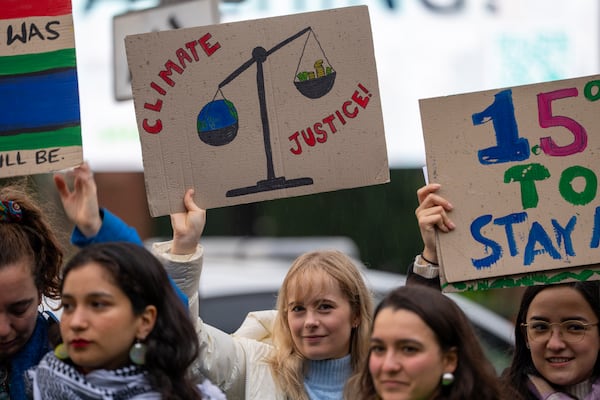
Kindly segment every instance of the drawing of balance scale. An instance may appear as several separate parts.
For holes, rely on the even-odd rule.
[[[294,84],[298,91],[304,96],[311,99],[317,99],[328,93],[334,85],[336,73],[327,59],[323,50],[311,27],[307,27],[267,50],[260,46],[253,49],[251,58],[240,66],[219,84],[213,100],[204,106],[198,115],[197,126],[199,138],[205,143],[212,146],[221,146],[226,145],[235,139],[239,125],[238,114],[234,104],[223,96],[222,88],[238,77],[243,72],[256,63],[257,69],[257,88],[267,166],[267,179],[259,180],[255,185],[228,190],[225,197],[232,197],[273,190],[309,185],[313,185],[313,179],[309,177],[287,179],[283,176],[276,176],[273,164],[269,123],[266,104],[263,64],[270,55],[308,32],[295,75]],[[302,59],[308,41],[312,36],[323,54],[323,59],[317,59],[314,64],[314,71],[299,71]],[[215,99],[220,94],[223,99]]]

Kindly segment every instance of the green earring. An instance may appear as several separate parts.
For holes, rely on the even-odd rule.
[[[60,343],[54,350],[54,354],[58,359],[65,360],[69,358],[69,355],[66,347],[64,343]]]
[[[137,365],[145,365],[145,358],[147,349],[146,345],[138,340],[135,341],[137,342],[133,344],[129,352],[129,357],[132,362]]]

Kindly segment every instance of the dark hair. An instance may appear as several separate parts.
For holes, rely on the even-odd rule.
[[[51,228],[49,220],[30,194],[26,192],[24,185],[15,185],[0,188],[0,200],[16,202],[22,211],[22,220],[14,222],[0,222],[0,268],[10,264],[26,261],[31,265],[31,271],[36,287],[40,293],[49,298],[58,299],[60,294],[60,270],[63,260],[63,251],[56,235]]]
[[[451,299],[434,289],[420,285],[400,287],[392,291],[380,302],[375,311],[374,322],[381,310],[389,308],[395,310],[406,310],[417,314],[434,333],[441,349],[445,351],[455,348],[457,352],[457,367],[454,373],[455,379],[453,384],[449,386],[442,386],[437,399],[459,400],[470,399],[492,400],[501,399],[500,387],[494,367],[486,358],[471,324],[463,312]],[[347,397],[365,400],[380,399],[376,393],[373,380],[367,362],[361,372],[352,378],[354,395]]]
[[[122,242],[113,242],[90,245],[74,255],[66,265],[63,274],[63,282],[71,271],[91,262],[99,264],[111,275],[114,284],[120,288],[131,301],[134,313],[139,316],[148,305],[154,305],[157,309],[157,316],[155,325],[145,342],[147,346],[146,361],[143,367],[147,370],[149,382],[156,391],[160,392],[163,399],[198,399],[202,397],[192,381],[189,369],[199,353],[199,344],[195,330],[183,304],[176,294],[160,261],[151,253],[140,245]]]
[[[528,287],[523,293],[515,325],[515,349],[513,358],[510,366],[503,374],[503,379],[506,385],[513,388],[515,392],[520,393],[522,399],[536,399],[527,388],[528,379],[527,374],[540,375],[534,366],[530,351],[527,347],[527,343],[525,337],[525,333],[522,331],[521,324],[526,322],[527,313],[532,302],[537,295],[545,289],[559,287],[569,287],[580,292],[600,321],[600,281],[587,281],[585,282],[576,282],[564,283],[553,285],[540,285]],[[598,357],[594,366],[592,377],[600,377],[600,357]]]

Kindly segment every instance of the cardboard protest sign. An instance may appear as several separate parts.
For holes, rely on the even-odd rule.
[[[195,199],[203,209],[389,182],[389,171],[368,8],[360,6],[256,20],[127,36],[125,40],[141,143],[149,205],[153,217],[183,210],[182,197],[188,187],[197,189]]]
[[[600,151],[600,75],[429,99],[420,100],[429,181],[443,184],[441,194],[456,205],[450,216],[458,227],[451,233],[438,235],[438,247],[446,290],[480,289],[550,283],[572,280],[600,280],[600,268],[592,264],[600,263],[600,201],[598,197],[598,155]]]
[[[0,111],[0,177],[16,176],[57,170],[77,165],[82,162],[82,150],[79,101],[73,25],[70,0],[3,0],[0,10]]]

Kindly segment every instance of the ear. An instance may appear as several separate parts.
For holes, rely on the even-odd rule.
[[[457,348],[453,347],[444,353],[443,357],[444,373],[448,372],[452,373],[456,370],[458,363],[458,359]]]
[[[136,338],[141,340],[145,340],[152,330],[155,324],[157,316],[157,308],[153,305],[148,305],[144,310],[138,317],[138,326],[136,334]]]

